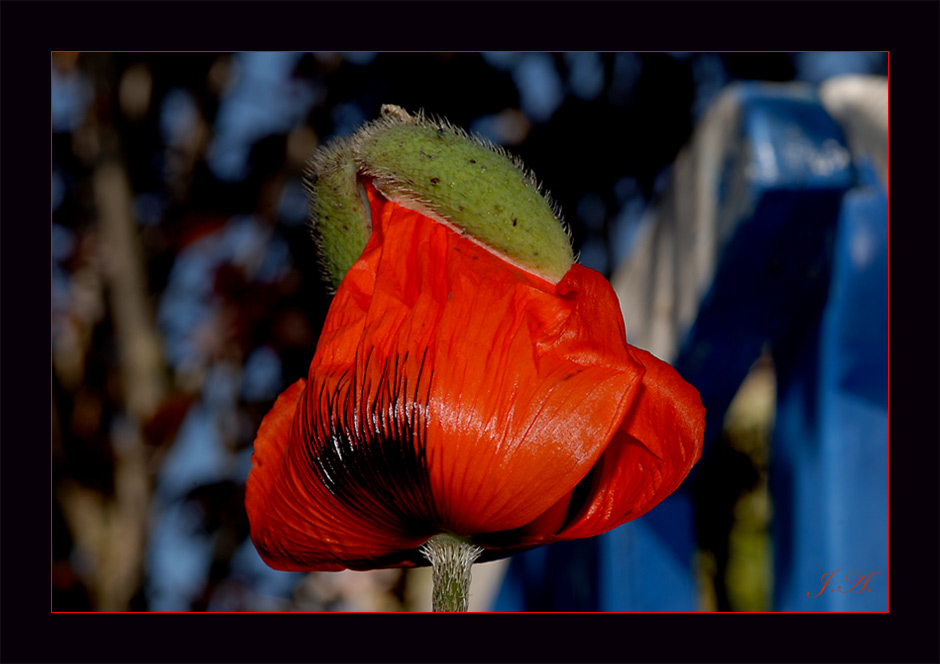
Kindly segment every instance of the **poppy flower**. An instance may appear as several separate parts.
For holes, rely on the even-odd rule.
[[[308,374],[281,394],[259,429],[245,496],[252,538],[263,560],[274,569],[297,571],[361,570],[429,564],[419,549],[433,536],[447,532],[483,548],[481,562],[549,543],[598,535],[646,513],[679,486],[701,454],[705,414],[697,391],[663,361],[627,343],[619,301],[609,283],[598,273],[575,263],[555,278],[528,268],[423,206],[393,195],[365,168],[355,175],[370,229],[364,249],[338,283]]]

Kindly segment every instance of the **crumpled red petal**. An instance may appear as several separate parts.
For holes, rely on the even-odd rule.
[[[682,379],[673,367],[644,350],[630,347],[631,354],[646,367],[641,386],[629,412],[603,454],[587,476],[537,519],[516,531],[497,534],[489,539],[490,546],[501,548],[504,555],[553,542],[597,536],[645,514],[678,488],[701,456],[704,431],[704,408],[697,390]]]
[[[306,381],[300,380],[283,393],[263,421],[255,442],[251,471],[246,488],[246,504],[253,542],[265,562],[273,568],[286,571],[330,571],[411,565],[422,562],[416,550],[426,539],[427,535],[410,538],[392,524],[369,523],[364,527],[361,516],[336,499],[316,476],[303,454],[304,446],[296,443],[298,430],[306,419],[296,416],[310,405],[306,402],[310,395]]]
[[[563,539],[592,537],[645,514],[678,488],[701,456],[704,431],[704,408],[697,390],[681,378],[674,368],[642,349],[632,348],[631,352],[646,366],[641,389],[621,427],[592,471],[591,490],[585,505],[574,518],[558,535]]]
[[[597,273],[576,265],[555,285],[515,267],[443,224],[387,200],[366,184],[373,215],[373,236],[334,297],[306,383],[298,382],[283,394],[260,428],[248,494],[252,538],[267,563],[279,569],[362,569],[422,563],[416,548],[436,532],[452,532],[504,551],[490,551],[489,557],[553,539],[566,539],[607,529],[652,507],[684,478],[696,456],[690,428],[674,420],[686,406],[672,402],[698,393],[671,381],[669,366],[626,345],[619,305],[609,284]]]

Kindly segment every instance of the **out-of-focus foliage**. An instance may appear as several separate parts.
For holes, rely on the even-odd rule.
[[[372,54],[368,53],[128,54],[55,54],[52,59],[52,141],[53,573],[53,610],[406,610],[414,606],[414,577],[401,571],[302,575],[277,572],[265,567],[250,542],[243,501],[254,433],[279,392],[306,372],[329,301],[307,228],[301,169],[317,145],[375,117],[384,102],[440,115],[519,154],[561,205],[582,263],[608,274],[628,251],[640,220],[707,104],[724,85],[739,78],[820,81],[837,72],[884,73],[884,55],[854,54]],[[704,551],[717,547],[730,577],[750,574],[740,556],[763,545],[760,532],[731,531],[735,518],[717,516],[700,536]],[[759,513],[749,523],[765,523],[759,497],[742,507],[739,498],[762,484],[762,447],[739,437],[726,447],[741,469],[722,509]],[[720,607],[760,603],[716,579]],[[737,560],[720,551],[733,539],[746,542]]]

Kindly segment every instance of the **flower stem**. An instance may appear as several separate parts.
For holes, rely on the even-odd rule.
[[[468,608],[472,564],[482,555],[483,549],[465,540],[449,534],[440,534],[430,538],[419,550],[432,564],[433,573],[432,608],[434,612],[466,612]]]

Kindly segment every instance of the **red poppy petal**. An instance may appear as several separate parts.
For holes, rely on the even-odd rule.
[[[388,201],[366,184],[373,217],[373,233],[362,255],[340,284],[324,326],[308,378],[284,393],[261,427],[248,497],[253,539],[267,563],[279,569],[365,569],[422,562],[416,549],[435,532],[448,531],[507,549],[486,554],[492,557],[556,539],[597,534],[651,507],[679,483],[693,463],[677,464],[659,436],[670,436],[682,383],[662,388],[657,380],[669,382],[671,367],[627,347],[619,305],[610,285],[597,273],[576,265],[555,285],[513,266],[445,224]],[[573,523],[565,524],[587,495],[587,503]],[[641,462],[652,471],[634,472]]]
[[[643,369],[627,353],[619,306],[610,285],[597,273],[575,265],[557,286],[519,269],[442,224],[382,198],[369,186],[374,233],[363,255],[338,290],[311,368],[310,383],[322,382],[352,367],[365,376],[364,357],[375,367],[399,357],[413,378],[421,358],[429,368],[427,455],[437,526],[465,535],[515,528],[535,519],[570,490],[598,458],[626,413]]]
[[[306,384],[306,380],[300,379],[292,385],[280,395],[272,408],[263,419],[254,443],[252,458],[252,469],[246,484],[246,508],[254,535],[256,527],[260,525],[267,501],[277,477],[277,470],[280,466],[287,446],[289,432],[297,403]]]
[[[265,517],[270,497],[279,477],[288,443],[291,425],[297,405],[306,384],[306,380],[300,379],[279,395],[274,405],[264,418],[254,442],[252,458],[252,468],[246,483],[246,494],[245,505],[250,524],[251,536],[263,559],[270,565],[279,567],[267,554],[268,548],[265,544]]]
[[[682,379],[674,368],[644,350],[631,347],[631,351],[646,367],[641,389],[626,419],[592,472],[591,491],[586,503],[570,524],[558,534],[562,540],[595,536],[645,514],[675,490],[686,477],[701,455],[704,432],[704,408],[697,390]]]
[[[290,571],[334,571],[346,568],[361,569],[415,564],[413,552],[426,538],[402,539],[401,532],[373,524],[363,528],[360,515],[353,513],[327,490],[319,480],[311,476],[310,464],[303,457],[305,446],[297,442],[296,431],[304,419],[295,417],[299,405],[302,410],[311,394],[301,379],[283,393],[263,421],[257,438],[246,490],[246,507],[250,522],[252,539],[265,562],[275,569]]]
[[[451,519],[470,532],[483,532],[518,527],[536,518],[571,490],[601,454],[625,414],[643,369],[627,358],[618,307],[608,286],[597,274],[575,266],[558,290],[569,288],[570,301],[531,286],[513,287],[494,279],[473,285],[473,292],[483,293],[488,306],[462,311],[456,307],[441,320],[440,333],[448,336],[453,360],[440,371],[442,404],[459,403],[459,408],[448,410],[442,405],[439,450],[443,472],[436,476]],[[608,292],[612,302],[609,307],[599,306],[598,298],[607,299]],[[460,325],[468,325],[475,335],[461,334]],[[612,306],[618,317],[607,316]]]
[[[529,544],[540,543],[545,543],[558,540],[554,535],[560,531],[568,520],[568,514],[574,493],[574,488],[565,494],[552,506],[541,515],[531,522],[513,532],[512,539]]]

